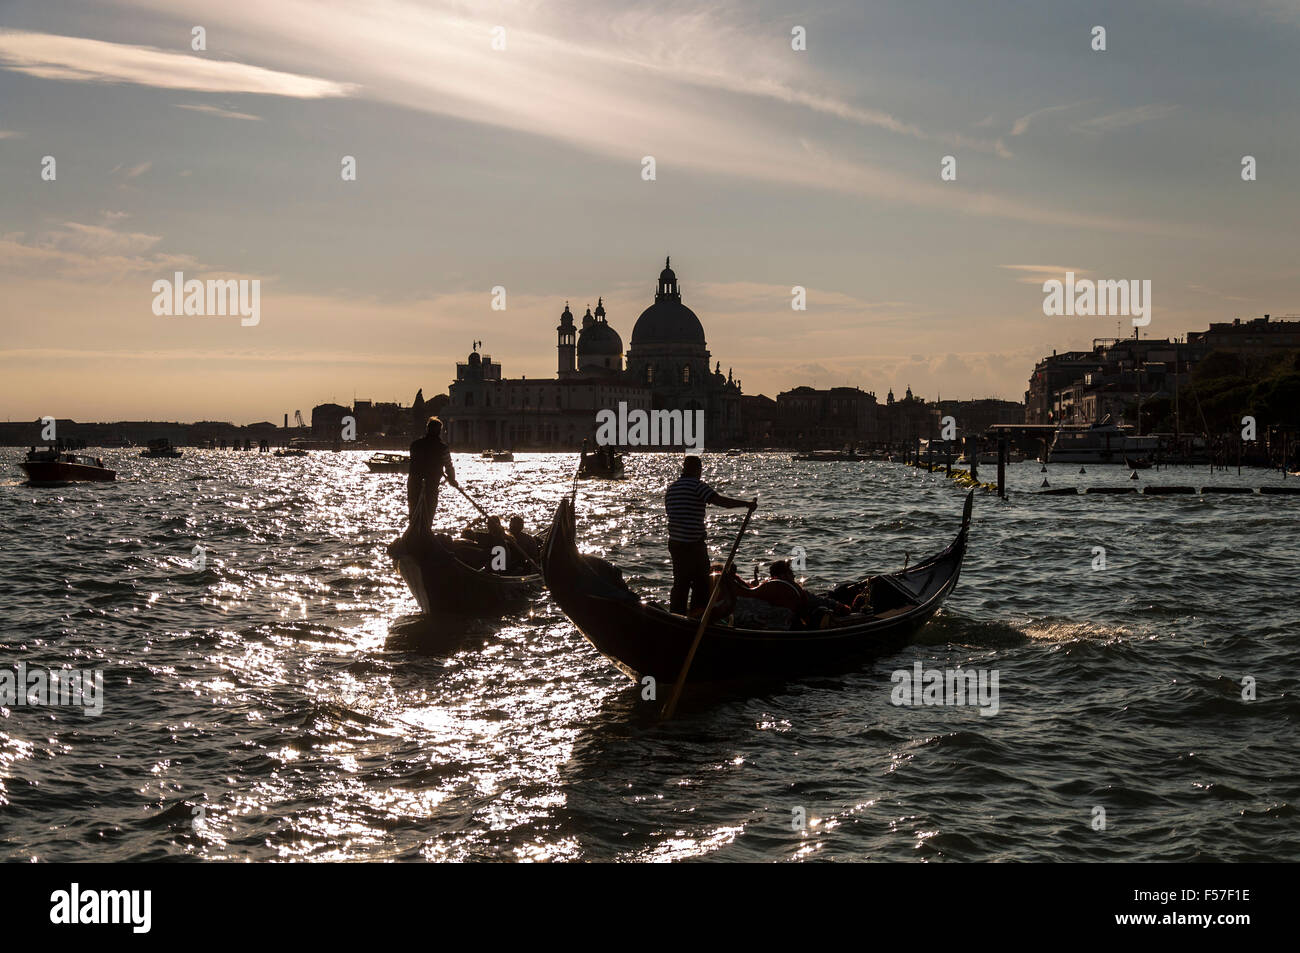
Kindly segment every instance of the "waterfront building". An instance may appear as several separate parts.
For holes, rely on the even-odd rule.
[[[491,357],[480,353],[478,341],[465,362],[459,363],[444,413],[450,442],[458,449],[516,449],[577,450],[586,438],[594,444],[597,413],[602,410],[659,410],[704,411],[706,447],[717,450],[742,439],[741,385],[730,373],[722,375],[720,361],[712,371],[703,326],[694,312],[683,303],[676,276],[667,262],[660,275],[654,301],[635,322],[625,362],[622,338],[610,323],[601,296],[594,311],[587,308],[579,328],[567,301],[557,326],[557,372],[554,379],[507,379]]]

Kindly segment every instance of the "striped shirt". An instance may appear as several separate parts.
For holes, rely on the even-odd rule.
[[[682,476],[669,486],[664,496],[669,524],[669,540],[676,542],[696,542],[706,539],[705,514],[707,501],[714,491],[708,484],[693,476]]]

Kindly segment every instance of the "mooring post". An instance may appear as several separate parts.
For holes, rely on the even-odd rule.
[[[952,442],[945,439],[946,461],[946,475],[951,478],[952,475]]]
[[[1000,434],[998,442],[997,487],[998,497],[1005,500],[1005,471],[1007,459],[1007,437]]]

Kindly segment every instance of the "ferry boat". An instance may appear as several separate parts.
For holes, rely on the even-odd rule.
[[[116,472],[103,466],[103,460],[86,455],[63,452],[52,448],[41,450],[31,449],[21,465],[33,485],[54,485],[71,482],[107,482],[115,480]]]
[[[1064,427],[1057,430],[1044,462],[1092,464],[1124,463],[1126,458],[1138,459],[1153,456],[1158,449],[1158,438],[1154,436],[1137,436],[1116,424],[1108,416],[1100,422],[1086,428],[1068,429]]]

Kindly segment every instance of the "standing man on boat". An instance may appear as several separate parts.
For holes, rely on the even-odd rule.
[[[448,484],[458,488],[449,448],[441,439],[442,423],[438,417],[433,416],[428,419],[425,436],[417,439],[410,445],[410,461],[408,479],[408,515],[410,526],[425,535],[430,532],[438,500],[438,494],[442,476],[445,471]]]
[[[710,581],[710,560],[707,547],[705,521],[706,506],[710,504],[727,508],[747,508],[752,511],[757,507],[757,500],[746,501],[721,495],[701,480],[702,462],[699,456],[689,455],[684,458],[681,475],[666,491],[665,502],[669,526],[669,550],[672,561],[674,579],[671,593],[670,608],[673,613],[685,615],[690,610],[703,610],[708,600]]]

